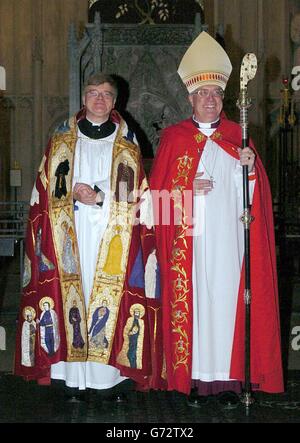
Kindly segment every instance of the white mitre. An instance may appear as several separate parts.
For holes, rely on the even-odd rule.
[[[184,55],[177,71],[190,94],[200,87],[206,85],[215,85],[220,86],[224,91],[232,70],[232,66],[229,58],[225,51],[219,43],[207,33],[203,31],[199,35],[193,42]]]

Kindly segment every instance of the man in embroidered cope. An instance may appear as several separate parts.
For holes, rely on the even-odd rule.
[[[115,400],[121,401],[119,384],[130,379],[141,389],[158,388],[163,385],[161,344],[157,339],[161,334],[161,313],[158,277],[153,259],[156,254],[151,196],[141,162],[140,150],[134,134],[114,108],[117,96],[117,85],[113,77],[101,72],[88,78],[83,91],[83,108],[55,131],[48,144],[32,194],[26,245],[24,280],[17,338],[15,373],[28,380],[37,379],[39,383],[49,384],[51,379],[62,380],[69,388],[106,390],[118,386]],[[30,335],[21,332],[25,319],[22,313],[25,309],[37,313],[39,320],[35,341],[29,344]],[[137,320],[131,313],[138,306],[140,316]],[[29,345],[31,350],[29,363],[28,353]],[[150,267],[152,272],[144,272]]]
[[[179,66],[178,73],[188,90],[190,103],[193,109],[192,117],[164,130],[151,173],[150,182],[154,203],[157,243],[162,280],[163,326],[163,341],[166,363],[168,390],[174,389],[187,394],[188,404],[195,407],[200,407],[207,402],[210,395],[216,395],[220,403],[227,408],[236,407],[244,378],[244,270],[243,259],[244,255],[243,226],[239,219],[243,212],[242,165],[248,165],[251,208],[254,221],[251,225],[251,267],[252,271],[251,336],[251,388],[268,392],[279,392],[283,391],[278,304],[277,283],[271,196],[267,176],[252,142],[249,147],[241,150],[242,141],[240,125],[226,119],[222,113],[224,93],[232,68],[229,58],[221,46],[205,32],[201,32],[186,52]],[[160,202],[166,190],[171,194],[171,223],[164,223],[159,212]]]

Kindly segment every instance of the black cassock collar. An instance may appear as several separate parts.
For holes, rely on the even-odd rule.
[[[99,125],[95,125],[85,118],[78,122],[78,126],[81,132],[88,137],[94,139],[99,139],[107,137],[112,134],[115,130],[116,126],[111,120],[107,120],[107,121]]]
[[[192,119],[192,123],[197,127],[200,129],[213,129],[217,128],[220,124],[220,119],[216,120],[215,122],[209,123],[202,123],[197,121],[193,115]]]

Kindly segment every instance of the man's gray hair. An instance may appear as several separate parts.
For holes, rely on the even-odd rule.
[[[84,85],[84,94],[85,92],[87,87],[92,85],[95,86],[102,85],[100,84],[106,83],[110,84],[114,90],[115,95],[115,99],[117,97],[118,93],[118,88],[117,83],[113,76],[102,72],[98,72],[98,73],[91,75],[86,81]]]

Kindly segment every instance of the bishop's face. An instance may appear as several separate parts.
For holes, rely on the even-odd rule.
[[[109,83],[105,82],[105,83],[98,85],[90,85],[86,87],[85,92],[83,98],[83,103],[86,109],[86,117],[93,122],[101,124],[108,120],[110,114],[115,104],[116,99],[115,92],[113,88]]]
[[[194,115],[196,120],[204,123],[208,123],[216,121],[219,117],[223,107],[223,92],[221,88],[217,86],[211,85],[206,85],[201,87],[193,93],[189,95],[189,100],[193,108]]]

